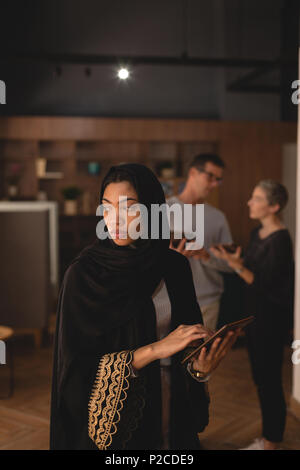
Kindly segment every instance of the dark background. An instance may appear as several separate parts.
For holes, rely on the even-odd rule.
[[[1,3],[0,77],[7,84],[7,105],[0,107],[0,113],[8,115],[58,115],[197,118],[231,120],[297,120],[297,107],[291,103],[291,82],[297,79],[299,6],[298,0],[87,0],[11,0]],[[117,65],[126,63],[131,68],[132,78],[125,83],[116,78]],[[247,77],[243,82],[235,82],[242,77]]]

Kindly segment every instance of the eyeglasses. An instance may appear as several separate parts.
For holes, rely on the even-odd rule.
[[[222,177],[218,177],[214,175],[214,174],[203,169],[199,169],[199,171],[206,174],[210,182],[212,182],[216,181],[218,183],[216,184],[221,184],[223,180],[223,178]]]

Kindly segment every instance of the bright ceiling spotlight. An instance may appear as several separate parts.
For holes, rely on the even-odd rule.
[[[126,68],[123,67],[118,70],[118,75],[119,79],[124,80],[128,79],[129,75],[129,70]]]

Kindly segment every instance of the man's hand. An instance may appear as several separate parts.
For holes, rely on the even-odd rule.
[[[199,259],[203,261],[207,261],[210,259],[210,255],[203,247],[202,249],[196,250],[185,250],[192,252],[192,254],[191,256],[195,259]]]
[[[206,261],[211,258],[210,257],[209,253],[203,248],[204,249],[196,250],[189,250],[185,249],[185,245],[188,240],[184,237],[180,242],[177,247],[174,247],[174,246],[171,239],[170,244],[170,248],[182,254],[188,258],[192,257],[196,259],[200,259],[204,261]]]

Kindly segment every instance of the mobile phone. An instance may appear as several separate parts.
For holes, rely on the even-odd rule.
[[[234,243],[230,244],[224,244],[222,245],[225,250],[229,253],[235,253],[237,249],[238,246]]]
[[[211,346],[215,339],[219,338],[223,338],[230,331],[234,331],[240,328],[244,328],[245,327],[253,321],[255,317],[254,316],[250,316],[244,319],[234,322],[225,325],[220,329],[212,336],[206,340],[192,351],[185,356],[181,363],[182,364],[186,363],[187,361],[200,352],[203,347],[209,348]]]
[[[178,247],[180,242],[181,242],[183,238],[181,232],[180,234],[172,231],[170,233],[170,237],[173,247],[176,248]],[[177,236],[176,238],[174,237]]]

